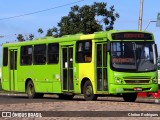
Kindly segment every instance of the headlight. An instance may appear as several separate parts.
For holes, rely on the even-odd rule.
[[[122,83],[122,80],[119,78],[115,78],[116,83],[118,83],[118,84]]]
[[[152,78],[152,83],[158,83],[158,79],[154,78],[153,80]]]

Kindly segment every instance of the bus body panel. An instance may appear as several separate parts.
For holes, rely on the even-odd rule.
[[[30,79],[33,81],[35,87],[35,91],[39,93],[66,93],[81,94],[83,90],[82,83],[84,79],[90,80],[93,87],[93,93],[98,95],[103,94],[103,95],[108,94],[119,94],[133,92],[140,92],[138,91],[141,87],[143,92],[154,92],[158,90],[158,83],[153,83],[153,79],[158,79],[157,72],[154,71],[150,72],[122,72],[112,69],[111,62],[111,54],[109,50],[108,52],[106,46],[112,42],[122,42],[122,40],[114,40],[111,35],[115,33],[134,32],[139,33],[136,31],[104,31],[102,32],[97,32],[93,34],[85,35],[76,35],[66,36],[59,38],[51,38],[53,37],[46,38],[42,38],[42,40],[36,40],[24,42],[4,44],[2,48],[8,48],[8,65],[3,65],[2,70],[2,87],[4,90],[22,92],[26,92],[26,81]],[[30,45],[34,48],[35,45],[46,44],[47,48],[49,43],[59,43],[59,60],[57,64],[48,64],[46,63],[42,65],[36,65],[33,63],[30,65],[22,65],[20,60],[21,56],[21,46],[25,46]],[[77,53],[77,41],[92,41],[92,58],[91,62],[81,63],[76,62]],[[10,68],[10,51],[13,50],[14,54],[17,54],[17,70],[11,71]],[[101,67],[97,67],[97,61],[98,57],[96,56],[101,52],[97,50],[98,46],[102,48],[102,63],[104,64],[104,59],[107,60],[107,65],[103,65]],[[12,90],[10,86],[10,79],[13,79],[11,74],[14,74],[15,79],[14,84],[14,89]],[[101,87],[98,86],[99,83],[98,78],[99,74],[98,70],[100,70],[102,74],[102,80]],[[137,82],[130,83],[126,83],[125,80],[126,78]],[[64,76],[66,70],[67,79],[67,85],[63,85],[65,84]],[[144,79],[148,78],[149,83],[142,83],[144,77]],[[66,49],[67,61],[64,61],[65,54],[63,53]],[[69,89],[69,84],[73,84],[73,89]],[[137,42],[145,42],[147,41],[141,40],[134,40]],[[71,63],[74,65],[71,67],[67,67]],[[123,42],[131,42],[131,40],[126,40]],[[72,52],[73,55],[71,59],[70,54]],[[148,41],[154,41],[154,37],[152,36],[153,39]],[[143,79],[137,80],[138,77]],[[138,33],[138,37],[142,37]],[[74,81],[70,81],[70,77]],[[71,70],[73,73],[69,74]],[[119,80],[122,83],[118,83]],[[132,36],[127,35],[131,38]]]
[[[109,93],[113,94],[117,93],[132,92],[139,92],[138,90],[136,91],[136,88],[143,88],[145,89],[141,89],[145,92],[154,91],[156,92],[158,89],[158,84],[156,83],[152,83],[152,79],[153,80],[158,78],[158,76],[157,72],[138,73],[132,73],[130,72],[126,73],[122,72],[114,72],[111,70],[109,70],[109,75],[108,77],[110,78],[109,87],[110,85],[109,89]],[[116,82],[117,81],[119,82]]]

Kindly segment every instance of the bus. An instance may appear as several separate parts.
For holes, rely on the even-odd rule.
[[[2,72],[2,89],[13,92],[26,92],[29,98],[42,98],[44,94],[56,94],[62,99],[71,99],[77,94],[83,95],[86,101],[95,100],[100,96],[117,95],[123,97],[124,101],[129,102],[133,102],[136,100],[138,92],[154,92],[158,91],[158,83],[157,60],[157,47],[155,43],[153,34],[148,32],[144,32],[129,30],[117,31],[119,30],[112,30],[108,31],[102,31],[91,34],[84,34],[66,35],[58,38],[50,37],[46,37],[29,41],[3,44],[2,49],[3,53]]]
[[[158,67],[158,91],[157,92],[140,92],[138,93],[138,97],[143,97],[144,99],[145,97],[150,97],[155,99],[160,99],[160,71]],[[159,66],[158,66],[159,67]]]

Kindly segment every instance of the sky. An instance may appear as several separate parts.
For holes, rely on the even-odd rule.
[[[40,36],[37,31],[40,27],[41,28],[46,32],[49,28],[53,28],[53,26],[57,26],[57,24],[61,19],[63,16],[67,16],[72,6],[77,5],[81,7],[84,5],[91,5],[95,2],[103,2],[107,3],[107,6],[108,10],[111,5],[114,5],[115,9],[116,12],[119,13],[120,17],[116,21],[114,25],[114,29],[119,30],[137,30],[138,28],[139,11],[140,7],[140,0],[1,0],[0,3],[0,44],[7,42],[12,42],[16,40],[16,36],[17,34],[21,34],[25,35],[34,34],[36,38],[41,36],[42,38],[43,34]],[[142,31],[143,29],[144,31],[149,23],[149,27],[148,25],[147,31],[151,32],[155,35],[155,40],[158,46],[159,49],[160,47],[160,42],[159,44],[160,34],[160,27],[156,27],[156,22],[151,22],[150,25],[149,22],[152,21],[156,21],[157,19],[157,15],[160,11],[160,0],[144,0],[143,9],[143,14]],[[45,9],[50,9],[46,11],[19,17],[14,16],[18,16],[39,11],[47,10]],[[1,46],[0,48],[0,59],[1,57]],[[9,18],[11,19],[5,19],[5,18]],[[160,48],[158,51],[159,51],[160,54]],[[14,17],[16,18],[10,18]]]

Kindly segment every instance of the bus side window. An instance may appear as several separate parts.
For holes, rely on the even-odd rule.
[[[85,62],[91,62],[91,55],[85,55]]]
[[[31,65],[32,63],[32,46],[31,45],[29,46],[22,46],[21,49],[20,64],[23,65]]]
[[[3,48],[3,66],[7,66],[8,64],[8,48]]]
[[[58,64],[59,60],[59,44],[57,43],[52,43],[48,44],[48,49],[47,53],[48,55],[47,54],[48,60],[48,64]]]
[[[38,64],[37,65],[41,64],[45,64],[46,62],[46,44],[42,44],[38,45],[35,45],[34,48],[34,64]]]
[[[91,40],[87,40],[85,41],[78,41],[76,44],[77,49],[76,50],[76,62],[79,63],[87,63],[92,61],[92,44]]]

